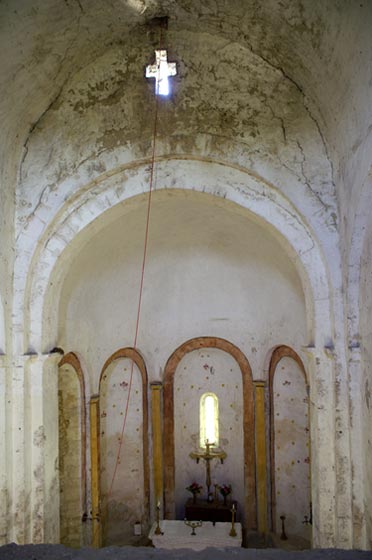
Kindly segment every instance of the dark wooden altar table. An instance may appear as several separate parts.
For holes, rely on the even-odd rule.
[[[185,517],[189,520],[198,520],[216,522],[231,522],[232,516],[231,509],[233,504],[235,504],[235,508],[237,512],[237,502],[233,501],[224,506],[223,502],[209,502],[197,499],[195,504],[192,498],[187,500],[185,507]]]

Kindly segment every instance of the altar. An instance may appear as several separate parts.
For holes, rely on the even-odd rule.
[[[227,522],[231,521],[232,514],[231,513],[231,506],[234,505],[235,511],[235,519],[237,518],[238,504],[235,500],[228,505],[217,500],[212,502],[210,502],[199,500],[188,499],[185,505],[185,517],[189,520],[197,520],[217,522]]]
[[[159,523],[162,534],[155,534],[157,523],[155,522],[150,530],[149,537],[155,548],[174,549],[178,548],[189,548],[196,551],[202,550],[208,547],[216,547],[220,548],[231,547],[241,547],[242,543],[242,528],[240,523],[235,523],[236,536],[233,537],[229,534],[232,526],[231,522],[227,523],[221,522],[211,523],[213,522],[203,522],[202,526],[195,529],[195,534],[192,536],[192,529],[182,521],[178,520],[163,520]]]

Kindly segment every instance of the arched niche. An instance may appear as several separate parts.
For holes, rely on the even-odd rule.
[[[182,359],[189,353],[200,349],[217,348],[229,354],[238,364],[241,373],[243,392],[243,428],[244,486],[244,499],[242,500],[244,509],[246,526],[250,528],[256,528],[257,523],[255,477],[255,444],[254,421],[254,405],[253,388],[251,368],[247,359],[241,351],[233,344],[224,339],[213,337],[199,337],[187,341],[174,351],[167,362],[164,373],[164,476],[165,518],[172,519],[175,515],[175,426],[174,387],[176,370]]]
[[[145,363],[139,352],[133,348],[122,348],[111,355],[106,361],[102,369],[99,384],[100,414],[100,455],[101,459],[100,486],[103,545],[117,544],[121,545],[138,544],[141,539],[133,535],[134,523],[141,522],[143,535],[147,532],[149,517],[149,477],[148,432],[148,407],[147,390],[148,378]]]
[[[60,518],[60,542],[68,546],[79,547],[84,544],[83,520],[86,515],[87,500],[86,481],[86,424],[85,391],[84,377],[79,358],[74,352],[68,352],[59,363],[58,382],[58,397],[59,453]]]
[[[291,537],[299,537],[307,540],[311,538],[311,489],[310,466],[311,455],[310,442],[309,389],[306,372],[302,361],[298,354],[290,347],[283,345],[274,350],[271,358],[269,370],[270,420],[271,509],[271,521],[273,532],[281,532],[281,516],[285,514],[285,524],[287,535]]]

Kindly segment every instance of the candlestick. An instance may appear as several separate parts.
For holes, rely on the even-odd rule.
[[[161,535],[165,534],[161,531],[160,524],[160,501],[158,501],[157,508],[156,507],[157,513],[157,517],[156,522],[157,520],[157,526],[155,530],[155,534],[157,535]]]
[[[233,504],[232,507],[232,509],[230,510],[232,514],[232,526],[229,535],[233,537],[237,536],[237,534],[235,528],[235,517],[236,511],[235,504]]]
[[[282,526],[282,530],[280,538],[282,540],[288,540],[285,530],[285,521],[286,517],[285,515],[281,515],[280,517]]]

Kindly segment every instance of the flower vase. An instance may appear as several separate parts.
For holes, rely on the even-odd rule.
[[[226,506],[227,506],[227,495],[224,495],[223,498],[223,505]]]
[[[193,494],[193,504],[196,504],[197,498],[197,494],[195,491]]]

